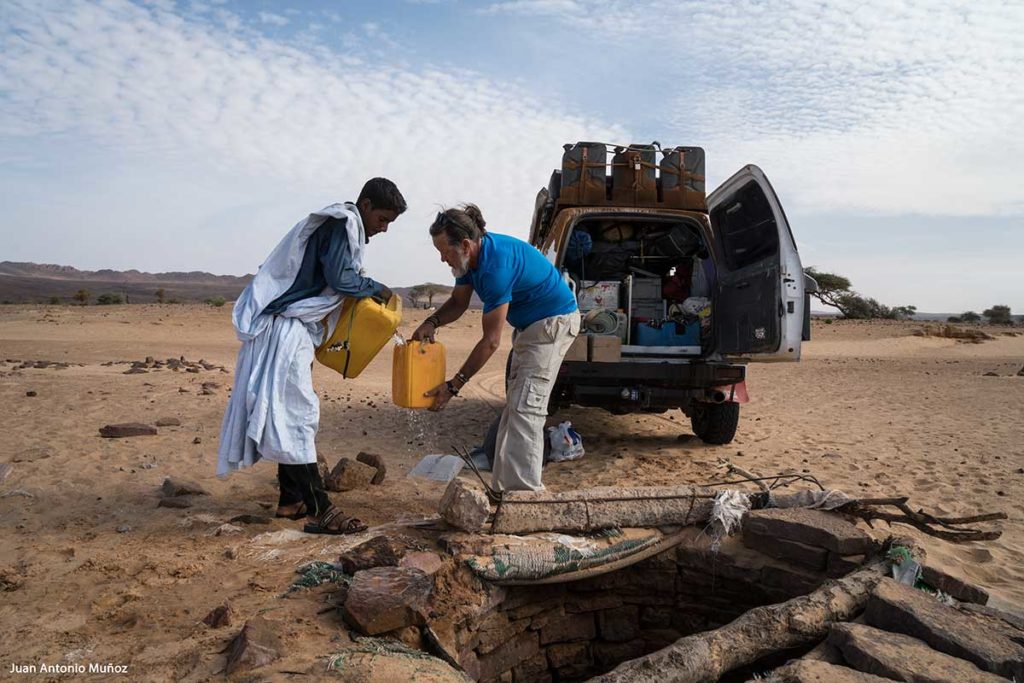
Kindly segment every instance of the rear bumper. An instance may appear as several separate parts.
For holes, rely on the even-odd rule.
[[[715,388],[730,387],[744,382],[746,366],[735,364],[698,362],[685,364],[617,362],[613,363],[569,361],[562,364],[552,397],[557,404],[565,405],[572,404],[604,408],[617,412],[638,412],[671,408],[687,409],[693,400],[706,400],[707,392]]]
[[[599,362],[567,361],[562,363],[558,378],[558,382],[623,386],[630,383],[681,389],[704,389],[741,382],[745,380],[746,365],[736,364],[698,362],[681,364],[659,363]]]

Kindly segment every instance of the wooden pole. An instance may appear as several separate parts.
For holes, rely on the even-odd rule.
[[[887,569],[885,561],[878,561],[835,581],[830,581],[812,593],[782,603],[754,608],[723,627],[683,638],[656,652],[621,664],[611,672],[590,680],[602,683],[632,683],[657,680],[661,683],[712,683],[731,670],[753,663],[767,655],[787,649],[812,644],[826,637],[832,624],[852,619],[863,609],[870,594]]]

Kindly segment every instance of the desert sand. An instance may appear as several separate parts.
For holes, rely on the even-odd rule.
[[[272,667],[272,680],[291,680],[285,672],[322,670],[324,657],[350,643],[347,629],[321,591],[296,592],[282,599],[299,566],[312,559],[335,560],[339,552],[383,529],[412,533],[400,524],[433,515],[444,485],[405,477],[420,457],[478,443],[502,402],[507,337],[499,354],[443,414],[398,409],[390,401],[390,349],[386,349],[359,378],[347,381],[318,365],[313,377],[323,400],[319,447],[330,462],[364,451],[382,454],[390,467],[383,485],[333,495],[336,502],[371,525],[370,531],[350,537],[304,536],[301,522],[282,520],[218,529],[236,515],[272,516],[276,497],[275,466],[269,462],[219,480],[215,475],[217,436],[233,375],[217,370],[123,374],[130,366],[105,362],[185,357],[232,369],[238,346],[230,324],[230,306],[140,305],[112,307],[0,307],[0,398],[3,408],[0,461],[12,467],[0,490],[0,678],[13,663],[107,662],[129,666],[129,680],[210,680],[224,667],[223,648],[244,620],[260,613],[276,623],[288,646],[287,656]],[[1024,605],[1024,376],[1024,337],[989,328],[995,339],[978,345],[912,335],[921,323],[816,322],[800,364],[752,364],[737,439],[727,446],[707,446],[691,435],[688,419],[676,410],[663,415],[615,416],[598,410],[572,408],[551,419],[572,421],[584,438],[587,455],[580,461],[548,465],[544,481],[553,490],[628,482],[639,485],[712,481],[723,477],[722,457],[762,474],[799,470],[856,496],[910,495],[912,504],[949,515],[1002,511],[1009,516],[997,541],[958,546],[923,536],[904,526],[895,529],[920,540],[934,563],[989,590],[994,606]],[[189,509],[157,508],[160,486],[167,475],[191,479],[210,492]],[[479,311],[438,333],[448,349],[450,375],[478,338]],[[158,436],[101,439],[97,429],[109,423],[154,421],[177,417],[181,426],[160,427]],[[201,619],[227,600],[236,614],[232,628],[211,629]],[[67,368],[19,368],[26,359],[70,363]],[[408,310],[402,330],[410,333],[425,313]],[[204,381],[220,385],[203,394]]]

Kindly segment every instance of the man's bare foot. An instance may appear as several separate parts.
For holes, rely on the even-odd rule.
[[[297,520],[308,516],[307,506],[301,501],[293,505],[285,506],[278,506],[276,513],[276,517]]]

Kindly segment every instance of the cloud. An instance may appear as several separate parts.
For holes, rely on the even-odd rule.
[[[595,47],[615,56],[613,69],[630,71],[655,85],[662,96],[647,105],[649,125],[662,140],[674,135],[709,149],[709,172],[714,176],[750,161],[759,162],[788,191],[793,206],[799,209],[970,214],[1003,214],[1024,212],[1024,195],[1019,170],[1024,148],[1024,91],[1018,81],[1024,66],[1024,5],[990,0],[948,2],[939,6],[923,0],[895,4],[881,0],[790,0],[768,4],[749,0],[725,3],[667,0],[512,0],[486,6],[484,13],[541,18],[591,39]],[[584,51],[578,53],[590,69],[600,68],[600,60]]]
[[[489,223],[525,237],[535,194],[559,159],[564,141],[625,137],[620,128],[549,107],[523,91],[467,71],[426,67],[410,70],[309,44],[303,47],[265,38],[236,22],[230,28],[214,19],[186,19],[172,11],[113,0],[102,3],[72,2],[51,6],[13,0],[6,9],[10,26],[0,67],[0,145],[51,160],[53,173],[75,177],[61,186],[64,196],[81,195],[47,216],[45,247],[75,254],[74,263],[105,258],[112,267],[207,268],[221,272],[251,272],[288,227],[304,214],[331,201],[353,199],[365,178],[383,174],[398,181],[413,208],[370,254],[369,264],[379,278],[394,284],[444,278],[447,268],[435,260],[424,230],[437,205],[476,200],[484,209]],[[95,223],[87,243],[73,250],[66,238],[71,224]],[[17,217],[31,217],[31,203],[12,192],[7,198],[20,207]],[[147,212],[146,232],[139,234],[137,208]]]
[[[581,3],[574,0],[509,0],[511,1],[494,3],[479,10],[483,14],[506,14],[551,16],[576,22],[586,23],[585,17],[586,9]]]
[[[261,23],[281,27],[286,25],[290,22],[289,18],[281,15],[269,12],[262,11],[257,14]]]

